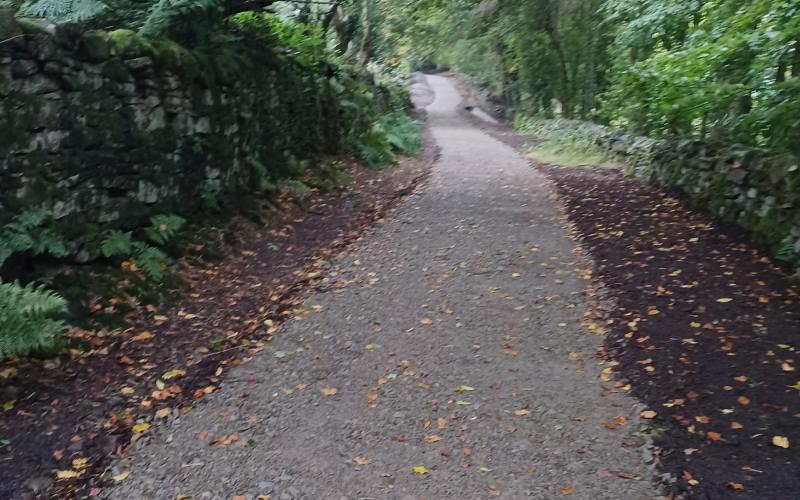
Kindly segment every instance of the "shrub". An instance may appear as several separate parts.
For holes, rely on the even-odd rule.
[[[67,305],[63,298],[41,286],[30,284],[24,287],[16,283],[0,283],[0,359],[50,347],[55,343],[57,336],[67,328],[66,323],[58,318],[66,313]]]

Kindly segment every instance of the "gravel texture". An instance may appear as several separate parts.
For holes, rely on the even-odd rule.
[[[461,99],[448,78],[428,76],[436,98],[428,108],[429,124],[442,153],[427,185],[408,198],[396,212],[334,262],[328,278],[336,285],[311,295],[260,355],[228,372],[221,388],[188,414],[152,428],[126,460],[116,463],[114,473],[131,472],[119,485],[106,491],[107,498],[212,498],[333,499],[456,499],[499,498],[651,499],[660,496],[650,480],[652,472],[645,439],[636,433],[641,406],[624,392],[604,389],[600,376],[605,364],[594,356],[603,339],[588,332],[582,323],[589,304],[583,292],[588,285],[579,272],[585,266],[566,230],[547,181],[516,152],[472,126],[456,109]]]

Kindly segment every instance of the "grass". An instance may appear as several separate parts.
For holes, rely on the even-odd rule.
[[[557,166],[571,167],[590,166],[598,166],[606,168],[620,168],[619,164],[612,161],[610,157],[594,144],[590,137],[576,132],[570,133],[558,128],[548,126],[548,120],[541,120],[518,116],[515,120],[515,127],[519,133],[536,136],[539,141],[528,151],[527,156],[537,162]]]

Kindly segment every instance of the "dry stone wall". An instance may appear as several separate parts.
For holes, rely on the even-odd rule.
[[[341,152],[345,135],[352,134],[354,125],[340,104],[340,95],[346,91],[338,67],[309,68],[262,42],[190,50],[168,40],[144,38],[130,31],[85,31],[74,25],[49,26],[14,18],[8,10],[0,10],[0,225],[29,208],[46,206],[71,241],[93,232],[86,226],[135,228],[152,215],[162,213],[192,214],[211,197],[234,199],[240,194],[264,189],[280,179],[298,174],[295,158],[308,159]]]

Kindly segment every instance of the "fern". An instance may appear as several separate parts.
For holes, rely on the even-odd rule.
[[[186,220],[178,215],[172,214],[160,215],[155,216],[150,219],[151,223],[150,227],[145,228],[145,234],[150,241],[160,245],[164,245],[168,242],[184,227]]]
[[[383,116],[379,122],[386,134],[386,138],[394,150],[407,155],[414,155],[420,152],[421,146],[421,129],[418,123],[412,118],[404,112],[394,112]]]
[[[58,318],[66,313],[67,305],[63,298],[41,286],[28,285],[23,287],[16,283],[0,283],[0,359],[21,354],[52,346],[58,335],[67,328],[66,323]]]
[[[127,256],[131,254],[133,245],[131,232],[124,232],[117,230],[113,230],[106,232],[100,246],[101,253],[107,258],[119,256]]]
[[[386,132],[379,123],[375,123],[366,133],[361,136],[357,145],[357,151],[360,158],[369,166],[373,168],[380,168],[392,165],[394,160],[391,149],[391,145],[387,138]]]
[[[220,0],[158,0],[151,8],[145,21],[140,31],[143,35],[152,36],[158,36],[163,35],[173,30],[180,25],[191,25],[195,23],[212,22],[224,13],[224,1]],[[199,24],[196,28],[203,28]],[[188,31],[193,31],[190,26]]]
[[[164,266],[170,262],[170,258],[162,251],[154,247],[142,242],[134,242],[134,251],[133,260],[140,269],[152,279],[156,281],[161,281],[164,276]]]
[[[61,22],[72,21],[70,22],[82,21],[93,18],[105,11],[108,7],[107,4],[98,0],[36,0],[25,8],[22,12],[35,17],[41,17],[49,19],[53,21]]]
[[[55,257],[66,257],[69,253],[65,241],[56,231],[46,225],[50,219],[50,213],[42,208],[35,208],[18,215],[8,223],[0,229],[0,269],[9,257],[17,253],[31,252],[35,255],[49,254]]]

